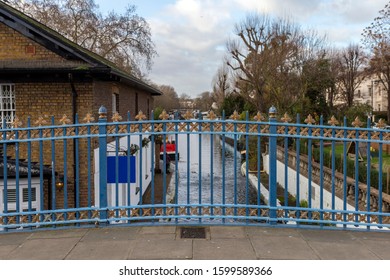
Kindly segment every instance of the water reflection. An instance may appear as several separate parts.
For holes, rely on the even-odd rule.
[[[245,177],[241,175],[241,165],[240,154],[227,144],[225,144],[225,158],[223,161],[222,146],[222,142],[219,136],[203,135],[195,135],[197,134],[186,135],[182,134],[178,136],[177,148],[180,155],[180,159],[177,166],[179,174],[178,187],[178,195],[177,199],[179,204],[196,204],[200,203],[205,204],[247,204],[257,204],[256,191],[248,183],[248,193],[246,190],[247,183]]]

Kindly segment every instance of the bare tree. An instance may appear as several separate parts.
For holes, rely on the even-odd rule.
[[[159,107],[166,110],[167,111],[169,111],[173,109],[179,109],[180,107],[179,98],[177,93],[173,87],[169,85],[160,85],[159,88],[163,94],[162,96],[156,96],[154,99],[154,103],[156,107]]]
[[[336,100],[339,90],[339,83],[337,83],[337,79],[339,76],[340,69],[339,56],[339,50],[338,50],[334,48],[331,48],[326,51],[329,63],[329,78],[332,82],[327,90],[328,97],[327,100],[329,106],[331,110],[333,109],[334,105],[334,101]]]
[[[145,73],[151,69],[153,58],[156,54],[154,43],[152,42],[150,28],[145,19],[136,14],[136,7],[130,4],[122,15],[112,12],[105,16],[100,13],[97,5],[94,0],[9,0],[9,4],[29,15],[41,23],[50,27],[72,41],[89,50],[96,53],[113,62],[127,71],[141,78]]]
[[[180,109],[188,109],[186,110],[193,109],[193,104],[194,106],[193,99],[189,96],[191,95],[185,94],[187,93],[182,93],[179,97]]]
[[[290,107],[299,100],[304,91],[301,87],[300,75],[305,60],[314,55],[318,50],[322,40],[313,33],[302,31],[299,26],[287,19],[272,19],[265,15],[254,14],[248,16],[240,23],[236,25],[235,29],[238,39],[228,41],[227,46],[231,59],[228,64],[235,74],[236,84],[240,93],[249,97],[248,100],[252,100],[256,105],[259,110],[263,111],[272,104],[284,110]]]
[[[339,88],[342,99],[346,101],[348,107],[353,107],[354,96],[355,90],[359,87],[365,76],[363,67],[365,66],[366,61],[366,57],[364,53],[357,44],[351,44],[340,52],[338,57],[339,69],[339,75],[338,80],[340,88]]]
[[[210,111],[212,109],[213,101],[214,103],[213,95],[211,92],[205,91],[206,92],[202,92],[194,101],[194,108],[204,112],[206,111]]]
[[[229,77],[229,70],[225,62],[220,68],[218,68],[217,72],[214,77],[212,83],[213,88],[212,97],[214,102],[216,102],[217,106],[221,106],[226,96],[230,94],[232,89],[231,88]]]
[[[369,50],[371,57],[369,64],[369,68],[371,74],[376,75],[378,79],[385,89],[387,93],[387,120],[390,121],[390,1],[383,9],[379,11],[379,16],[375,18],[371,25],[365,28],[362,35],[363,35],[362,41],[366,48]]]

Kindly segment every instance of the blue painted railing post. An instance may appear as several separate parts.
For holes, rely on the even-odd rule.
[[[276,208],[277,204],[277,163],[277,138],[276,136],[277,132],[276,119],[276,113],[277,113],[276,109],[273,105],[269,110],[269,122],[270,126],[269,131],[270,135],[269,140],[269,203],[270,209],[269,213],[270,223],[275,225],[277,216]]]
[[[107,195],[107,138],[106,134],[107,110],[104,106],[101,106],[98,111],[99,115],[99,208],[103,210],[100,213],[100,220],[107,220],[107,209],[108,204]]]

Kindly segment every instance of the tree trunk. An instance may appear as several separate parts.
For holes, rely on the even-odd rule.
[[[390,124],[390,81],[388,82],[387,91],[387,123]]]

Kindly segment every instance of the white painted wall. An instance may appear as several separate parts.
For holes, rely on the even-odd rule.
[[[288,192],[292,195],[296,196],[297,192],[297,173],[293,168],[288,167],[288,187]],[[308,178],[300,174],[299,181],[300,181],[299,188],[299,192],[300,200],[309,200],[308,191]],[[312,204],[312,208],[320,208],[320,186],[312,181],[312,198],[311,202]],[[284,163],[278,160],[277,163],[277,181],[284,189],[285,179],[285,167]],[[332,209],[332,196],[330,192],[325,189],[323,191],[323,205],[324,209]],[[265,171],[269,174],[269,155],[264,155],[263,158],[264,167]],[[335,209],[343,210],[343,200],[337,197],[335,199]],[[352,205],[347,204],[347,210],[356,210]]]
[[[136,158],[136,183],[130,183],[130,205],[138,205],[140,198],[145,192],[151,181],[151,175],[152,169],[151,162],[152,146],[151,141],[147,147],[142,148],[142,146],[139,140],[139,135],[130,136],[130,144],[137,144],[142,150],[142,167],[140,165],[140,150],[135,154]],[[100,172],[99,163],[99,148],[94,150],[95,168],[94,180],[95,198],[95,206],[100,206],[99,195],[99,176]],[[128,205],[127,200],[128,183],[124,184],[118,184],[119,202],[119,206],[123,206]],[[107,184],[108,207],[116,206],[116,184]],[[108,151],[107,150],[108,155],[114,156],[115,154],[116,144],[114,140],[113,142],[108,143],[107,147]],[[127,136],[120,138],[119,143],[120,148],[127,150]],[[142,195],[139,190],[141,179],[142,181]],[[140,167],[142,170],[142,178],[140,178]],[[147,137],[145,135],[141,138]]]

